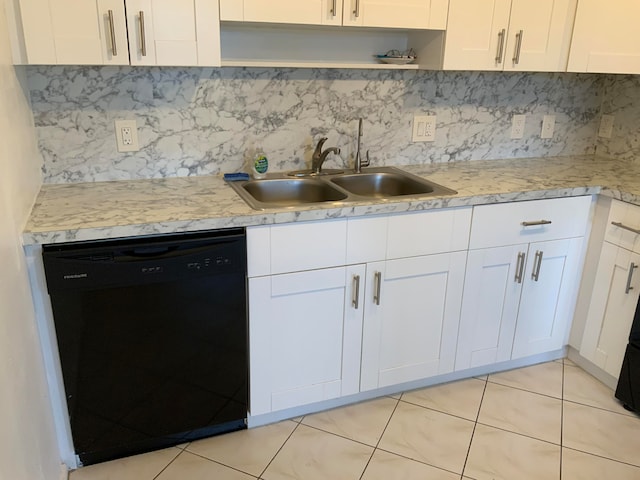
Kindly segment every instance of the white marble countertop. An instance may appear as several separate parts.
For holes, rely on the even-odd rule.
[[[42,187],[23,234],[23,241],[25,245],[191,231],[212,229],[419,210],[602,193],[631,203],[640,204],[640,164],[591,156],[568,156],[564,157],[458,162],[417,166],[399,166],[405,170],[456,190],[456,195],[416,198],[410,200],[374,201],[332,205],[317,205],[259,211],[251,209],[219,176],[206,176],[68,184],[49,184]]]

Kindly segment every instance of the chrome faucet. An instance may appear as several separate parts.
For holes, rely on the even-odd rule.
[[[327,149],[323,152],[322,148],[327,139],[328,138],[324,137],[319,140],[317,145],[312,156],[312,170],[314,174],[321,174],[322,166],[327,156],[331,153],[340,154],[340,149],[335,147],[331,147]]]
[[[368,167],[370,164],[369,152],[367,149],[366,156],[366,160],[364,161],[362,160],[360,152],[361,142],[361,138],[363,134],[363,121],[361,117],[359,120],[358,134],[357,143],[357,148],[355,156],[355,164],[354,169],[356,173],[361,173],[361,167]]]

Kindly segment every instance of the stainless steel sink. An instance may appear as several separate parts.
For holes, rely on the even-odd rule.
[[[254,209],[293,207],[314,204],[337,204],[375,199],[380,201],[403,198],[422,197],[457,194],[457,192],[394,167],[380,167],[376,168],[368,168],[361,173],[347,173],[299,178],[293,178],[286,173],[280,174],[270,174],[266,179],[234,182],[228,184]]]
[[[285,178],[268,178],[270,179],[255,180],[244,182],[234,182],[230,184],[242,198],[253,208],[260,209],[278,207],[284,207],[315,203],[334,202],[346,199],[349,195],[326,182],[319,181],[315,179]]]
[[[363,173],[338,176],[331,179],[333,183],[356,195],[369,197],[384,198],[403,196],[432,194],[437,195],[452,194],[457,192],[424,179],[409,174],[405,172],[387,167],[369,169]]]

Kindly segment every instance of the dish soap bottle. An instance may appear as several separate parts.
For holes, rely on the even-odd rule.
[[[268,159],[264,153],[261,149],[250,149],[247,154],[248,169],[251,175],[255,179],[260,179],[265,178],[267,173],[269,164]]]

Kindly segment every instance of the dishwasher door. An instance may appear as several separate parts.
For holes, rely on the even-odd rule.
[[[75,452],[84,465],[160,448],[227,431],[246,428],[248,389],[246,284],[246,243],[244,228],[193,235],[186,234],[129,240],[48,245],[43,247],[43,259],[52,308]]]

